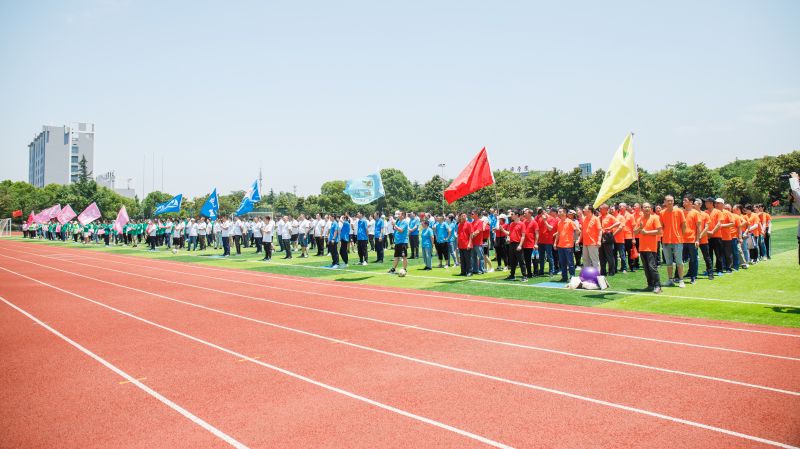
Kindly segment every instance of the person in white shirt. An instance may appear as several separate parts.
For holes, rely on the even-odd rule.
[[[283,259],[292,259],[292,223],[291,216],[284,216],[285,223],[283,227],[282,232],[280,237],[283,243],[283,248],[285,252]],[[296,234],[293,235],[296,236]]]
[[[326,224],[326,220],[322,218],[320,214],[317,214],[316,220],[314,226],[314,235],[315,243],[317,250],[316,256],[324,256],[324,235]]]
[[[214,249],[218,249],[221,245],[221,228],[219,219],[213,221],[212,229],[213,233],[213,237]]]
[[[227,217],[223,217],[218,220],[223,220],[220,224],[220,233],[223,250],[224,251],[222,256],[226,257],[230,256],[230,245],[231,223]]]
[[[182,246],[182,237],[183,233],[184,225],[182,221],[177,221],[173,226],[171,234],[172,241],[173,253],[176,253],[178,248]]]
[[[239,217],[236,217],[234,222],[231,228],[232,232],[231,232],[236,247],[236,251],[237,255],[241,255],[241,246],[243,235],[243,230],[244,226],[242,222]]]
[[[251,227],[252,232],[255,243],[256,249],[257,250],[255,254],[261,253],[262,249],[262,244],[263,238],[262,234],[263,224],[260,217],[255,217]]]
[[[188,235],[189,239],[188,240],[187,251],[197,250],[198,230],[198,226],[194,219],[190,219],[187,225],[188,231]]]
[[[174,224],[170,218],[168,218],[165,224],[165,236],[166,246],[171,249],[172,243],[172,232]]]
[[[275,229],[275,225],[272,221],[270,216],[267,215],[264,219],[264,222],[262,228],[262,241],[264,252],[264,258],[262,259],[267,261],[271,260],[272,252],[272,245],[273,233]]]
[[[308,258],[308,242],[307,240],[309,231],[311,227],[311,223],[307,220],[304,214],[301,214],[299,218],[298,227],[298,239],[301,252],[300,258]]]
[[[278,240],[279,246],[279,251],[284,251],[283,238],[282,239],[284,228],[286,225],[286,217],[284,216],[278,219],[275,223],[275,230],[276,236]]]
[[[367,227],[368,238],[370,249],[371,251],[375,251],[374,241],[375,241],[374,235],[375,233],[375,221],[373,217],[369,216]]]
[[[290,228],[291,234],[290,240],[294,251],[297,251],[298,247],[299,223],[296,219],[295,221],[292,216],[288,216],[288,223]]]
[[[146,228],[147,235],[149,240],[150,251],[156,251],[156,247],[157,233],[158,226],[152,220],[148,220],[148,224]]]
[[[386,221],[385,234],[387,238],[389,244],[389,248],[392,249],[394,248],[394,228],[396,221],[394,216],[390,216]],[[386,245],[384,242],[384,248]]]
[[[206,249],[206,239],[208,227],[205,217],[200,217],[197,226],[198,239],[200,246],[200,250],[202,251]]]

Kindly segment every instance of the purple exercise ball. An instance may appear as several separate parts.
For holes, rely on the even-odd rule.
[[[580,273],[580,277],[581,281],[588,282],[592,282],[597,284],[597,278],[600,274],[597,268],[589,266],[591,267],[584,267]]]

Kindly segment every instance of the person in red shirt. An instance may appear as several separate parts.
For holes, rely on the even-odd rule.
[[[600,207],[600,216],[602,231],[602,238],[600,252],[601,275],[614,276],[616,273],[616,263],[614,253],[615,246],[614,237],[614,232],[619,228],[620,224],[613,215],[609,213],[609,205],[604,203]]]
[[[648,203],[643,203],[642,208],[643,213],[642,217],[634,231],[639,237],[639,252],[644,268],[647,281],[647,288],[655,293],[661,293],[660,279],[657,266],[658,237],[662,232],[662,227],[661,222],[657,214],[652,213],[652,206]]]
[[[516,268],[519,266],[523,282],[527,281],[526,268],[523,258],[523,247],[526,237],[524,224],[520,220],[520,215],[518,211],[510,211],[511,221],[509,226],[508,247],[509,266],[510,270],[509,276],[504,280],[515,280]]]
[[[508,267],[508,246],[507,246],[509,231],[508,233],[509,225],[508,220],[506,215],[501,213],[498,217],[498,222],[494,231],[495,237],[494,245],[497,265],[497,271],[504,271],[504,266]]]
[[[543,213],[540,220],[537,222],[540,234],[538,243],[540,247],[539,250],[540,256],[538,260],[539,263],[537,268],[536,275],[544,276],[544,269],[545,261],[548,261],[548,275],[551,276],[556,273],[556,267],[554,257],[554,236],[557,229],[558,220],[555,208],[551,208],[548,213]]]
[[[533,269],[532,264],[532,257],[534,249],[538,248],[539,237],[540,233],[538,223],[533,219],[531,210],[526,208],[524,211],[523,220],[525,236],[525,239],[523,243],[523,255],[526,268],[526,273],[530,277]]]
[[[580,231],[574,221],[568,218],[564,208],[559,208],[558,213],[560,220],[557,226],[557,232],[554,243],[557,249],[561,271],[561,282],[569,282],[568,273],[570,277],[575,275],[575,268],[573,254],[576,233],[580,239]]]
[[[459,214],[457,233],[457,246],[459,250],[459,254],[461,271],[460,276],[471,276],[472,274],[471,266],[472,256],[472,224],[466,221],[466,213]]]
[[[472,222],[468,224],[471,225],[471,238],[472,248],[471,252],[472,256],[472,274],[484,274],[483,240],[484,230],[487,225],[482,220],[477,210],[471,211]]]

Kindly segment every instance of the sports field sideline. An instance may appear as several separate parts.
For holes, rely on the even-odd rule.
[[[695,319],[497,298],[485,294],[510,288],[490,281],[470,284],[484,291],[484,296],[396,287],[400,281],[441,282],[415,278],[414,268],[406,279],[367,273],[335,273],[342,281],[236,269],[251,262],[157,253],[155,258],[132,257],[121,249],[82,250],[81,245],[45,244],[0,240],[0,315],[4,366],[0,373],[4,388],[3,447],[91,446],[106,447],[586,447],[709,448],[796,447],[800,445],[800,329]],[[788,305],[798,303],[798,296],[751,297],[749,301],[733,295],[734,302],[691,300],[720,307],[764,307],[755,303],[785,304],[779,316],[797,316]],[[518,287],[531,299],[559,300],[554,289]],[[283,265],[272,269],[328,273],[325,269]],[[772,262],[795,258],[787,244]],[[673,297],[671,288],[659,301],[691,301]],[[756,268],[729,277],[760,276]],[[643,296],[615,294],[623,301]],[[187,259],[209,261],[205,264],[177,262]],[[781,289],[799,288],[784,279]],[[722,286],[714,299],[728,298]],[[590,294],[575,302],[596,300]]]

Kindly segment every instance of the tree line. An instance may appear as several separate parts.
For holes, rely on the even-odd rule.
[[[333,180],[323,183],[317,195],[299,196],[289,192],[262,191],[262,199],[256,206],[256,210],[282,214],[363,212],[405,210],[437,212],[453,212],[474,209],[558,206],[578,207],[594,201],[605,174],[602,169],[584,178],[580,169],[565,171],[554,169],[527,175],[507,170],[495,170],[495,184],[448,205],[443,200],[442,193],[451,181],[436,175],[423,183],[412,181],[399,169],[388,168],[381,171],[386,196],[368,205],[355,205],[344,192],[345,180]],[[800,170],[800,150],[791,153],[748,160],[738,160],[713,169],[702,163],[690,165],[679,161],[653,173],[639,169],[639,181],[611,199],[609,203],[659,202],[666,194],[722,197],[730,203],[779,203],[775,210],[788,211],[788,182],[779,175]],[[150,193],[142,200],[125,198],[107,188],[98,185],[84,169],[76,183],[65,185],[51,184],[39,189],[26,182],[0,181],[0,217],[10,217],[13,210],[23,210],[23,220],[32,209],[38,211],[57,203],[70,205],[78,213],[94,200],[106,219],[113,219],[121,206],[125,205],[131,217],[151,217],[156,205],[172,198],[175,194],[156,191]],[[231,214],[237,209],[245,191],[233,191],[226,195],[219,195],[220,214]],[[209,195],[184,200],[181,216],[196,216]]]

